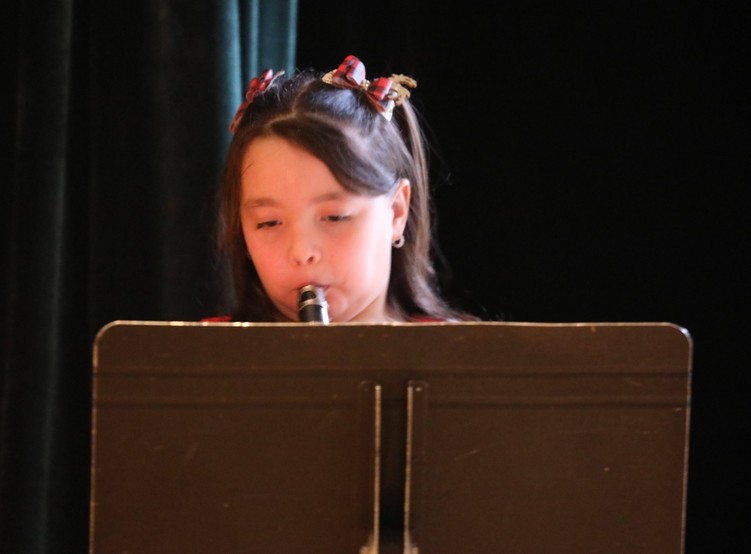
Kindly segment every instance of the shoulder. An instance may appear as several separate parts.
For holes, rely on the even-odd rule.
[[[432,316],[421,315],[417,316],[412,316],[409,318],[409,322],[416,323],[421,323],[442,322],[448,322],[449,320],[442,318],[434,317]]]
[[[407,321],[417,323],[452,323],[475,322],[479,322],[483,320],[473,315],[461,312],[447,313],[441,316],[420,314],[421,315],[411,315]]]
[[[449,322],[453,320],[425,315],[418,315],[416,316],[411,316],[408,321],[412,323],[422,323],[445,322]],[[232,322],[233,320],[231,316],[227,315],[221,315],[217,316],[213,316],[200,319],[200,322]]]
[[[231,316],[227,315],[221,315],[219,316],[215,316],[203,318],[198,321],[202,322],[231,322],[232,320]]]

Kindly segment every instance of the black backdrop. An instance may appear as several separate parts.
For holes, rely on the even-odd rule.
[[[362,57],[370,75],[404,72],[419,79],[414,99],[427,118],[441,157],[433,157],[440,242],[455,276],[448,291],[482,316],[513,321],[670,321],[687,327],[695,341],[694,403],[692,415],[687,553],[735,552],[746,522],[744,472],[746,362],[743,354],[747,236],[743,225],[749,202],[740,189],[748,155],[739,139],[748,111],[748,88],[742,88],[740,56],[746,23],[739,10],[693,2],[661,2],[646,6],[548,5],[525,1],[484,8],[409,0],[374,3],[300,0],[296,64],[331,69],[349,52]],[[9,23],[0,34],[0,140],[0,285],[3,320],[0,434],[0,552],[80,552],[86,541],[90,348],[95,330],[112,319],[191,319],[216,313],[208,289],[211,195],[228,137],[226,125],[242,92],[226,42],[237,40],[227,15],[248,2],[56,2],[22,0],[0,3],[0,21]],[[258,24],[268,36],[280,35],[278,25]]]
[[[687,328],[694,340],[693,397],[687,521],[687,553],[735,551],[747,510],[737,508],[744,497],[742,445],[748,437],[748,427],[743,422],[747,363],[743,356],[742,294],[749,277],[746,267],[747,235],[743,225],[749,205],[741,189],[741,117],[748,113],[748,95],[741,90],[737,54],[741,41],[742,15],[730,8],[694,2],[635,5],[592,2],[585,4],[520,2],[442,7],[427,0],[391,0],[369,5],[338,0],[325,3],[300,0],[297,65],[332,69],[350,52],[361,58],[370,77],[394,72],[412,75],[419,83],[412,98],[427,120],[439,156],[433,156],[439,241],[454,276],[446,291],[480,316],[511,321],[669,321]]]

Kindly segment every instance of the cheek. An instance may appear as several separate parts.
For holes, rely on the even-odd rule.
[[[241,221],[242,232],[246,249],[255,263],[263,257],[264,248],[264,244],[262,240],[259,240],[259,236],[255,228],[255,224],[243,218]]]
[[[246,246],[250,257],[260,278],[265,281],[267,276],[274,273],[275,269],[278,264],[277,256],[274,255],[274,251],[262,242],[246,238]]]
[[[270,253],[270,248],[258,239],[256,235],[250,232],[248,227],[243,221],[242,230],[246,249],[262,281],[264,280],[266,275],[272,271],[274,262],[274,258]]]
[[[240,222],[241,226],[241,230],[244,240],[246,246],[246,250],[249,250],[250,232],[249,234],[250,228],[250,223],[241,215]]]
[[[391,247],[390,238],[391,230],[382,226],[370,226],[362,229],[337,249],[336,256],[339,262],[347,264],[354,273],[372,276],[380,271],[388,271],[388,263],[390,259],[390,251]]]

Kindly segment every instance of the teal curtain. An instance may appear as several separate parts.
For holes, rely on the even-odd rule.
[[[213,198],[229,138],[228,125],[251,77],[266,66],[294,70],[297,0],[140,0],[130,1],[17,0],[2,3],[0,19],[5,23],[0,45],[2,51],[0,201],[0,308],[2,312],[2,367],[0,375],[0,553],[86,552],[88,548],[91,348],[98,328],[115,319],[195,319],[216,313],[222,302],[222,278],[213,257]]]

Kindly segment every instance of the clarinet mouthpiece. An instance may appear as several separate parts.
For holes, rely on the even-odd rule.
[[[325,296],[323,288],[315,285],[306,285],[299,290],[298,299],[298,313],[300,322],[327,324],[329,323],[328,305]]]

